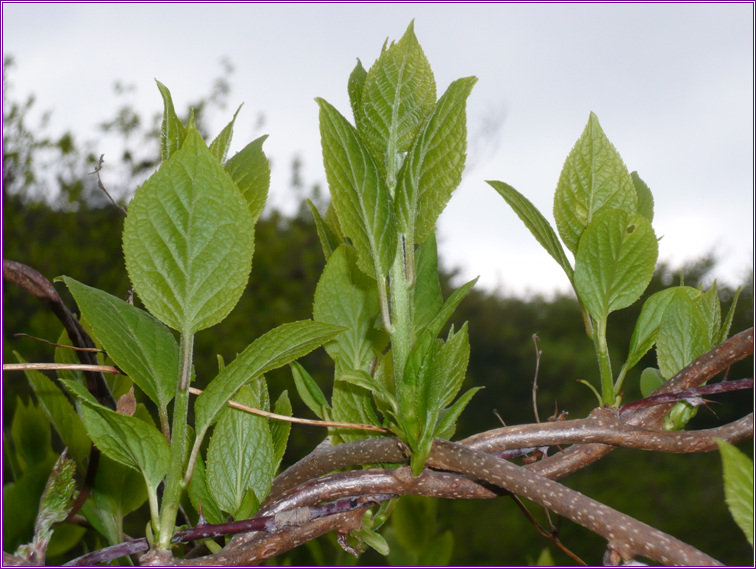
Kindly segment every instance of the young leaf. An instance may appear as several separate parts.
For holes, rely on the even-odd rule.
[[[336,381],[333,388],[332,399],[332,417],[333,421],[376,425],[381,424],[371,402],[371,391],[345,381]],[[375,435],[366,431],[360,430],[337,429],[336,441],[349,442],[369,438]]]
[[[290,365],[292,374],[299,397],[319,418],[324,419],[329,416],[330,406],[320,388],[315,381],[302,365],[297,362],[294,362]]]
[[[647,397],[662,385],[666,380],[658,368],[647,368],[642,371],[640,378],[640,389],[643,397]]]
[[[172,399],[177,388],[179,367],[178,360],[178,344],[170,331],[146,312],[101,290],[87,286],[69,277],[63,277],[83,316],[91,325],[95,335],[114,362],[129,376],[150,399],[164,409]]]
[[[208,487],[205,462],[199,455],[195,463],[195,465],[192,478],[188,486],[188,494],[193,507],[198,513],[201,507],[204,518],[209,523],[217,524],[226,521],[226,517],[222,513]]]
[[[68,450],[69,454],[76,462],[82,472],[85,470],[86,460],[89,455],[91,442],[78,415],[62,391],[44,374],[35,370],[25,370],[26,377],[40,404],[46,413],[50,421]],[[21,363],[25,363],[23,359],[16,353],[17,360]]]
[[[336,363],[336,376],[344,370],[357,369],[366,370],[372,361],[385,347],[388,341],[386,334],[376,329],[375,324],[380,312],[376,282],[358,270],[354,250],[344,244],[338,247],[331,256],[318,283],[315,293],[313,307],[313,316],[314,320],[346,327],[348,330],[323,346]]]
[[[275,420],[270,422],[269,425],[274,447],[274,461],[276,469],[280,464],[286,449],[291,428],[291,423],[286,421]],[[273,412],[277,414],[291,417],[293,415],[292,406],[287,391],[283,391],[276,402],[274,407]]]
[[[720,302],[715,281],[711,289],[703,293],[699,294],[695,300],[700,312],[709,328],[709,340],[711,347],[715,346],[720,333],[721,325],[721,311]]]
[[[443,298],[438,275],[438,263],[437,244],[435,234],[431,234],[428,239],[420,245],[415,253],[415,283],[413,299],[414,305],[414,324],[416,332],[421,330],[436,316],[443,304]]]
[[[362,92],[365,80],[367,76],[367,72],[362,65],[361,61],[358,59],[355,67],[350,75],[348,82],[348,93],[356,125],[357,123],[359,115],[361,118],[362,96]]]
[[[35,527],[33,548],[38,552],[37,560],[43,563],[46,550],[53,533],[53,525],[62,522],[67,518],[74,500],[76,487],[75,475],[76,469],[73,461],[68,458],[64,453],[59,458],[52,470],[40,502]]]
[[[326,261],[328,261],[333,252],[342,242],[338,235],[322,217],[313,203],[308,198],[307,202],[313,217]],[[329,205],[329,210],[331,209]]]
[[[439,409],[446,407],[452,402],[458,393],[464,380],[469,360],[470,347],[466,322],[456,334],[451,331],[448,338],[439,351],[433,363],[433,370],[432,374],[434,387],[432,391],[434,399],[436,399]]]
[[[387,275],[395,254],[397,238],[389,191],[370,152],[353,126],[333,107],[323,99],[315,99],[320,107],[320,128],[324,164],[333,202],[344,234],[351,239],[359,255],[359,266],[367,275],[382,279]]]
[[[179,119],[175,111],[170,92],[167,87],[160,82],[156,80],[157,85],[163,98],[164,108],[163,118],[161,126],[161,157],[164,162],[168,160],[183,144],[186,134],[186,129]]]
[[[659,329],[657,339],[657,359],[660,370],[666,379],[670,378],[699,356],[709,350],[711,346],[708,325],[696,303],[685,290],[678,288],[664,313]]]
[[[207,453],[207,469],[206,473],[208,487],[220,509],[234,515],[241,506],[250,487],[261,500],[266,496],[272,484],[275,468],[275,452],[271,435],[265,418],[227,407],[221,413],[210,440]],[[234,400],[241,404],[256,408],[261,408],[260,399],[249,386],[242,386],[234,396]]]
[[[601,128],[596,115],[591,112],[587,126],[567,158],[560,176],[554,198],[554,216],[560,236],[569,250],[576,253],[581,236],[588,225],[602,213],[611,209],[621,210],[632,216],[637,210],[637,199],[634,184],[618,152],[609,141]]]
[[[737,287],[736,291],[729,309],[718,335],[713,345],[718,345],[723,342],[728,338],[732,322],[734,317],[734,313],[741,290],[741,287]]]
[[[233,126],[239,111],[241,110],[241,104],[234,114],[232,119],[213,141],[209,147],[210,151],[220,163],[223,163],[226,159],[227,154],[233,134]]]
[[[249,207],[253,222],[256,223],[263,211],[267,197],[270,184],[270,170],[269,161],[262,149],[263,144],[269,136],[264,135],[251,142],[232,157],[225,164],[225,168],[241,192]]]
[[[123,232],[123,246],[127,269],[134,288],[150,312],[164,323],[186,335],[213,325],[223,319],[236,304],[248,280],[253,252],[253,221],[246,203],[235,183],[210,152],[197,131],[190,127],[183,144],[137,192],[130,205]]]
[[[218,414],[239,388],[249,380],[273,369],[283,366],[304,355],[343,332],[344,328],[330,324],[308,321],[300,321],[282,325],[263,335],[252,343],[211,382],[202,394],[197,397],[194,407],[195,411],[197,440],[201,441],[207,429],[215,420]]]
[[[114,460],[141,472],[147,484],[155,489],[168,470],[170,452],[170,448],[164,436],[153,426],[138,418],[119,414],[95,402],[84,387],[74,382],[64,381],[66,388],[74,395],[80,398],[83,403],[80,411],[82,420],[92,440],[102,452]]]
[[[585,230],[577,250],[574,278],[575,289],[581,301],[591,315],[598,320],[605,318],[611,312],[628,306],[637,301],[650,282],[658,254],[657,241],[651,226],[646,218],[638,214],[630,215],[620,210],[609,210],[592,221]]]
[[[505,183],[497,181],[487,181],[505,200],[525,224],[531,233],[542,246],[561,266],[572,284],[574,271],[554,230],[548,221],[530,201],[511,186]]]
[[[646,183],[641,179],[636,171],[635,171],[630,174],[635,188],[638,201],[638,207],[637,212],[645,217],[649,222],[653,222],[654,212],[654,203],[653,196],[650,189]]]
[[[733,445],[717,438],[717,442],[722,458],[724,475],[725,499],[733,518],[744,533],[749,542],[753,547],[753,462]]]
[[[466,158],[466,102],[477,79],[472,77],[455,80],[439,100],[430,116],[414,140],[399,173],[395,196],[395,213],[399,231],[415,243],[422,243],[434,230],[436,222],[461,180]]]
[[[385,49],[364,78],[361,91],[360,112],[356,114],[356,123],[372,151],[392,161],[398,153],[406,152],[417,133],[436,102],[436,90],[434,77],[428,61],[414,34],[413,22],[409,26],[402,38]]]

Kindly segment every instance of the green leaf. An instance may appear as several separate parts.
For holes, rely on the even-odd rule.
[[[713,345],[718,345],[726,340],[729,336],[730,330],[734,316],[735,309],[741,291],[741,287],[738,287],[735,292],[732,302],[718,335]]]
[[[25,370],[25,375],[38,400],[61,439],[67,448],[70,455],[76,462],[83,473],[90,450],[91,442],[78,415],[64,393],[44,374],[35,370]],[[16,357],[21,364],[26,362],[16,352]]]
[[[382,279],[387,275],[395,254],[397,238],[389,191],[370,152],[353,126],[333,107],[323,99],[316,99],[320,107],[320,128],[325,170],[333,201],[343,233],[350,238],[359,255],[359,266],[367,275]]]
[[[294,362],[290,365],[298,395],[307,406],[311,410],[321,419],[325,419],[329,413],[330,407],[321,389],[315,381],[302,365],[297,362]]]
[[[653,222],[654,212],[654,203],[653,196],[650,189],[646,183],[641,179],[636,171],[635,171],[630,174],[635,188],[638,201],[638,207],[637,212],[647,218],[649,222]]]
[[[208,523],[216,524],[225,522],[226,520],[208,487],[205,462],[200,455],[198,457],[194,469],[192,477],[188,487],[188,494],[193,507],[199,514],[201,506],[203,516]]]
[[[466,119],[466,102],[477,79],[473,76],[454,81],[439,100],[432,113],[414,140],[399,173],[395,196],[395,213],[399,231],[415,243],[422,243],[434,230],[438,218],[448,202],[452,193],[459,185],[465,165],[467,136]]]
[[[93,401],[85,388],[75,382],[65,381],[64,383],[67,389],[82,400],[81,417],[89,435],[100,450],[114,460],[141,472],[147,484],[155,489],[168,471],[170,448],[164,436],[153,426],[138,418],[117,413]]]
[[[253,222],[256,223],[263,211],[270,186],[270,168],[269,161],[262,149],[263,144],[269,136],[264,135],[251,142],[226,162],[225,168],[241,192],[249,207]]]
[[[342,242],[336,231],[324,220],[313,203],[308,198],[307,202],[313,217],[326,261],[328,261],[335,250]],[[330,205],[328,210],[331,210]]]
[[[103,291],[83,284],[69,277],[63,277],[83,316],[90,323],[94,333],[116,365],[125,372],[150,399],[164,409],[172,399],[177,388],[179,371],[178,354],[178,345],[171,331],[144,311]]]
[[[704,293],[699,294],[695,300],[700,312],[708,326],[709,330],[709,340],[710,348],[715,346],[720,333],[721,325],[721,310],[719,298],[715,281],[712,288]]]
[[[638,300],[648,285],[652,276],[658,253],[657,241],[651,226],[646,218],[638,214],[630,215],[620,210],[608,210],[589,224],[582,237],[577,251],[574,284],[579,298],[590,314],[597,320],[602,320],[611,312],[628,306]]]
[[[136,193],[130,205],[124,228],[123,245],[127,269],[134,288],[150,312],[164,323],[185,334],[191,334],[220,322],[236,304],[248,280],[254,246],[253,233],[254,224],[245,201],[235,183],[212,155],[195,129],[189,129],[184,143]]]
[[[428,239],[420,245],[415,253],[415,283],[413,299],[414,305],[414,321],[415,331],[419,331],[432,321],[443,305],[443,298],[438,275],[438,263],[437,244],[435,234],[431,234]]]
[[[637,209],[636,191],[632,180],[618,152],[609,141],[600,126],[596,115],[591,113],[586,128],[567,158],[560,176],[554,198],[554,216],[560,236],[569,250],[575,253],[582,234],[588,225],[601,214],[611,209],[621,210],[630,215],[634,214]]]
[[[276,469],[280,464],[286,449],[291,429],[291,423],[279,420],[271,420],[269,425],[274,447],[274,460]],[[273,412],[277,414],[291,417],[293,415],[292,406],[287,391],[283,391],[276,402],[274,408]]]
[[[366,276],[358,270],[354,250],[345,244],[337,248],[331,256],[316,287],[313,306],[313,320],[346,327],[346,331],[323,346],[336,363],[336,375],[347,369],[362,369],[367,370],[370,364],[383,350],[388,342],[387,334],[375,327],[380,311],[376,281]]]
[[[332,401],[332,420],[342,422],[356,423],[374,425],[379,425],[380,422],[376,414],[371,401],[371,391],[345,381],[336,381],[333,386]],[[336,435],[336,441],[350,442],[373,437],[373,433],[361,430],[349,429],[335,429]]]
[[[649,297],[644,303],[631,338],[628,357],[625,366],[627,370],[635,366],[640,360],[653,346],[656,341],[659,327],[665,311],[675,292],[676,288],[670,288],[658,292]]]
[[[542,246],[561,266],[572,284],[574,271],[554,230],[548,221],[530,201],[511,186],[503,182],[497,181],[487,181],[505,200],[525,224],[531,233]]]
[[[722,457],[725,494],[725,499],[731,514],[738,525],[745,534],[747,540],[753,547],[753,462],[733,445],[717,438],[717,443]]]
[[[665,311],[660,325],[657,338],[657,361],[660,369],[665,378],[669,379],[698,357],[710,349],[709,327],[696,303],[683,288],[679,286]]]
[[[275,451],[267,420],[262,417],[227,407],[221,413],[210,440],[207,453],[207,483],[210,491],[221,510],[233,515],[240,508],[248,491],[251,487],[261,500],[266,496],[271,486],[275,472]],[[250,386],[245,385],[238,390],[233,399],[239,403],[256,408],[262,408],[260,395],[254,393]]]
[[[477,277],[466,283],[451,294],[444,303],[441,308],[427,326],[426,328],[430,333],[431,337],[435,338],[439,334],[446,323],[461,302],[467,295],[474,286],[478,279]]]
[[[325,342],[329,341],[344,330],[342,327],[324,323],[308,321],[300,321],[282,325],[263,335],[252,343],[211,382],[201,395],[197,397],[194,408],[196,421],[197,440],[201,441],[207,429],[215,420],[218,414],[239,388],[249,380],[289,363],[296,359],[305,355]]]
[[[456,421],[476,393],[484,387],[480,386],[469,389],[447,409],[443,409],[439,414],[439,420],[435,430],[435,436],[449,440],[454,434],[456,427]]]
[[[362,99],[362,92],[365,80],[367,76],[367,72],[362,65],[361,61],[358,59],[355,67],[351,73],[348,82],[348,91],[350,102],[353,112],[355,123],[361,115]]]
[[[432,392],[437,401],[439,409],[444,408],[452,402],[461,388],[467,369],[470,351],[467,323],[466,322],[456,334],[451,331],[448,338],[439,351],[433,363],[434,367],[432,383],[434,387]]]
[[[381,54],[363,80],[359,110],[356,116],[356,124],[375,153],[391,161],[399,153],[406,152],[436,102],[436,85],[430,65],[414,33],[412,22],[403,36],[397,43],[392,42]],[[356,97],[349,96],[354,101]]]
[[[448,566],[451,559],[454,545],[454,537],[451,530],[447,530],[434,538],[420,556],[418,565],[431,566]]]
[[[167,87],[160,82],[156,80],[157,85],[163,99],[164,107],[163,119],[161,126],[161,157],[164,162],[168,160],[174,153],[180,149],[186,136],[186,129],[179,119],[175,111],[170,92]]]
[[[11,423],[11,439],[22,470],[26,470],[30,466],[45,461],[52,452],[50,429],[50,424],[44,410],[31,401],[27,405],[17,396],[13,419]]]
[[[654,391],[664,384],[666,380],[658,368],[647,368],[642,371],[640,378],[640,387],[641,393],[644,398],[649,396]]]
[[[241,104],[234,114],[232,119],[213,141],[209,146],[209,150],[218,161],[222,164],[226,159],[227,154],[233,134],[233,127],[238,113],[241,109]]]

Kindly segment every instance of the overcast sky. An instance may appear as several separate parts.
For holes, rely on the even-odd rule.
[[[374,62],[385,39],[398,40],[414,17],[415,31],[435,73],[439,96],[455,78],[472,75],[479,77],[468,104],[469,154],[466,174],[439,223],[441,251],[446,267],[458,267],[466,279],[480,274],[483,285],[510,293],[566,291],[567,278],[485,180],[503,180],[527,196],[552,221],[552,197],[564,160],[593,112],[631,170],[637,170],[654,192],[661,259],[678,263],[712,251],[721,259],[718,278],[737,283],[753,267],[753,54],[754,10],[752,4],[475,5],[411,4],[378,5],[166,4],[3,4],[3,51],[18,61],[11,79],[19,96],[34,92],[40,109],[53,109],[53,128],[72,129],[85,139],[95,138],[97,123],[112,116],[118,103],[112,92],[116,80],[137,86],[129,100],[150,115],[163,107],[153,79],[157,78],[171,89],[177,109],[207,92],[224,56],[235,66],[228,117],[218,117],[215,129],[221,129],[238,103],[245,103],[236,123],[235,150],[261,133],[254,129],[260,112],[265,116],[266,152],[274,164],[270,203],[293,211],[297,206],[289,190],[291,160],[298,155],[303,159],[305,183],[324,182],[315,97],[323,97],[351,118],[346,90],[347,78],[359,57],[367,68]],[[500,120],[500,129],[493,136],[485,130],[492,120]],[[106,140],[97,152],[119,154]]]

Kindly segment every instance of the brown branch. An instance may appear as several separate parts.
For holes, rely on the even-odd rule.
[[[618,553],[622,560],[629,561],[638,555],[668,565],[722,565],[718,561],[689,545],[631,517],[527,469],[456,443],[436,440],[428,460],[428,465],[469,475],[531,500],[583,526],[607,539],[609,551]]]

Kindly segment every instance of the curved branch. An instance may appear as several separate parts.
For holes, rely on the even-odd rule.
[[[722,565],[718,561],[689,545],[650,526],[534,472],[459,444],[436,440],[428,460],[429,465],[469,475],[531,500],[585,527],[608,540],[610,552],[615,552],[625,561],[641,556],[669,565]]]

